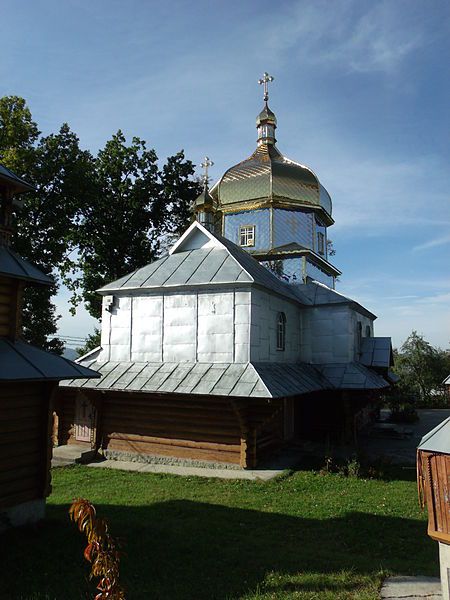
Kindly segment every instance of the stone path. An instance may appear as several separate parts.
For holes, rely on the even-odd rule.
[[[440,579],[428,577],[416,577],[398,576],[388,578],[384,583],[381,590],[381,598],[385,600],[397,600],[401,599],[416,600],[426,599],[431,600],[442,600],[441,586]]]

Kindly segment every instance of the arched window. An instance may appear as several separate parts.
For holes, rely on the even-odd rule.
[[[284,312],[279,312],[277,319],[277,350],[281,351],[285,351],[286,328],[286,317]]]

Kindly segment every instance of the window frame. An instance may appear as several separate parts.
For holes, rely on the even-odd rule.
[[[325,255],[325,236],[323,232],[319,231],[318,233],[317,231],[317,250],[318,254],[323,255]]]
[[[256,225],[239,225],[239,245],[242,247],[255,247],[256,229]],[[243,239],[243,236],[248,236],[245,238],[247,243],[242,243]],[[249,243],[249,235],[248,235],[251,230],[251,238]]]
[[[276,343],[277,351],[285,351],[286,345],[286,316],[284,312],[280,312],[277,314],[276,333]]]

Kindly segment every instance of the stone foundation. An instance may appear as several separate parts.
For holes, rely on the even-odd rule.
[[[0,511],[0,533],[11,527],[17,527],[30,524],[35,523],[43,519],[45,515],[45,499],[39,499],[27,502]]]

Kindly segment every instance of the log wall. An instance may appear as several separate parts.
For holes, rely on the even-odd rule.
[[[0,510],[31,500],[44,498],[50,493],[51,425],[49,414],[53,384],[17,382],[19,383],[2,383],[0,391]]]
[[[159,455],[171,457],[239,464],[243,467],[254,467],[259,460],[258,452],[264,457],[280,445],[282,434],[282,401],[240,399],[236,401],[228,398],[201,396],[163,395],[113,391],[102,392],[83,389],[83,393],[94,403],[97,411],[97,423],[95,435],[97,448],[144,455]],[[74,422],[76,389],[60,388],[58,404],[58,413],[60,426],[59,443],[80,443],[74,439]]]

